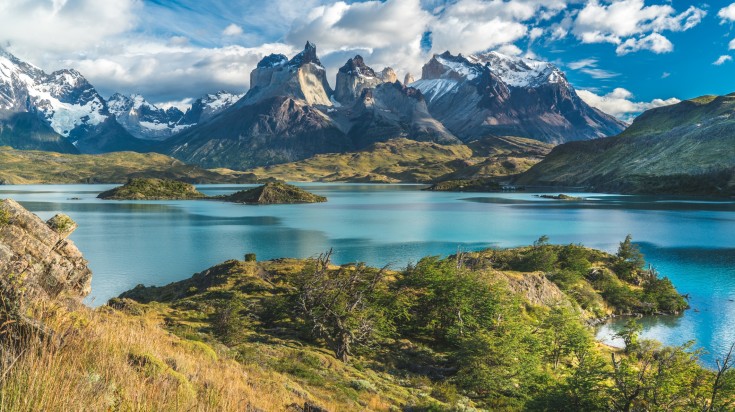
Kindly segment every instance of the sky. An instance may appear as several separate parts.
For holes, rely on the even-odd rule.
[[[143,94],[152,103],[181,106],[207,93],[224,90],[242,93],[248,89],[250,72],[261,58],[271,53],[296,54],[308,40],[314,42],[333,86],[337,69],[350,57],[360,53],[375,70],[391,65],[402,78],[408,71],[419,79],[422,65],[435,53],[449,52],[468,54],[490,50],[548,61],[560,66],[585,102],[626,120],[646,109],[705,94],[727,94],[735,91],[735,3],[725,0],[703,2],[672,0],[399,0],[370,1],[282,0],[0,0],[0,46],[47,71],[70,67],[78,70],[106,97],[115,92]]]

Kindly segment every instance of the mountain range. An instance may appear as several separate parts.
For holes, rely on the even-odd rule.
[[[360,55],[351,58],[338,71],[334,90],[330,85],[314,44],[308,42],[303,50],[292,58],[274,53],[262,59],[250,75],[250,89],[244,96],[223,92],[208,95],[194,102],[187,111],[158,107],[139,95],[127,96],[115,94],[107,100],[76,70],[62,70],[48,74],[4,51],[0,52],[0,143],[17,148],[48,150],[69,153],[98,153],[124,150],[162,152],[187,162],[207,167],[226,167],[240,169],[302,160],[317,154],[360,151],[376,143],[398,138],[442,144],[460,144],[490,136],[520,136],[554,144],[574,140],[586,140],[619,133],[625,126],[622,122],[589,106],[580,99],[561,71],[550,63],[492,53],[474,56],[434,55],[424,67],[421,80],[415,81],[407,74],[401,83],[393,69],[373,70]]]

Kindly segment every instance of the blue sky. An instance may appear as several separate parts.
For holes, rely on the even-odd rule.
[[[249,73],[261,57],[272,52],[290,54],[297,52],[308,39],[316,43],[331,79],[347,58],[359,52],[377,70],[389,65],[397,70],[400,78],[408,71],[419,77],[422,64],[434,53],[445,51],[468,53],[492,50],[550,61],[561,67],[585,100],[626,120],[636,113],[661,104],[705,94],[723,94],[735,91],[735,51],[735,4],[728,0],[701,2],[654,0],[395,0],[356,2],[339,2],[319,0],[226,1],[222,0],[118,0],[111,2],[92,0],[0,0],[0,41],[13,52],[46,70],[70,67],[78,68],[105,96],[114,92],[141,93],[155,103],[180,104],[205,93],[223,89],[241,92],[248,90]]]

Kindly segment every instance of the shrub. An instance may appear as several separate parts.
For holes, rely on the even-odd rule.
[[[247,262],[256,262],[257,260],[256,254],[254,253],[248,253],[244,255],[244,260]]]

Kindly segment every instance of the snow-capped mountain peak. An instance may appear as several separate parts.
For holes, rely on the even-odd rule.
[[[530,58],[526,58],[510,56],[494,51],[487,53],[481,54],[471,57],[475,60],[487,64],[493,74],[501,78],[508,86],[517,87],[537,87],[543,84],[566,83],[566,77],[557,67],[550,63]]]
[[[7,51],[0,49],[0,110],[12,113],[33,111],[37,113],[59,134],[68,138],[75,129],[82,127],[93,127],[105,121],[109,115],[104,100],[78,71],[71,69],[59,70],[47,75],[40,69],[19,59]]]

